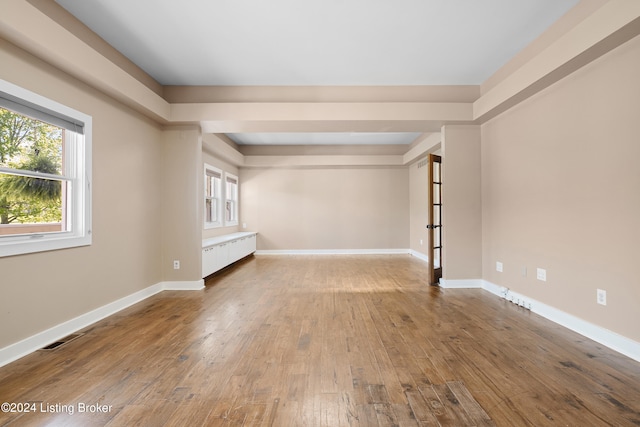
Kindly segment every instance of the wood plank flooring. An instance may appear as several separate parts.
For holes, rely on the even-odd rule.
[[[35,404],[35,413],[0,413],[0,425],[18,426],[510,426],[640,426],[640,364],[523,309],[480,290],[445,290],[427,286],[427,269],[423,262],[406,255],[386,256],[253,256],[209,279],[205,291],[163,292],[89,327],[80,337],[51,351],[38,351],[0,369],[0,402]]]

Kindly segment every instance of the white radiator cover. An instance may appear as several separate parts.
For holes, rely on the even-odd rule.
[[[257,233],[253,232],[238,232],[203,240],[202,255],[202,278],[206,277],[239,260],[255,252],[256,248]]]

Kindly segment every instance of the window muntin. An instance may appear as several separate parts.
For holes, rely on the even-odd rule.
[[[204,183],[204,223],[205,229],[218,227],[222,226],[222,171],[212,166],[205,164],[204,173],[205,182]]]
[[[225,225],[230,226],[238,224],[238,177],[229,173],[225,173]]]
[[[85,245],[91,244],[90,188],[91,166],[91,117],[7,82],[0,80],[0,257]]]

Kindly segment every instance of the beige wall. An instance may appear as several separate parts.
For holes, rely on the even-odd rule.
[[[442,176],[443,186],[442,193],[443,211],[442,215],[443,233],[443,278],[449,280],[479,279],[482,275],[482,207],[480,179],[481,175],[480,150],[480,126],[459,126],[444,126],[442,132]]]
[[[162,133],[161,129],[147,119],[128,109],[0,39],[0,78],[1,78],[93,116],[93,245],[86,247],[10,257],[0,259],[0,349],[8,345],[161,281],[160,256],[161,241],[160,230],[161,195],[160,190],[162,152],[158,143]]]
[[[239,221],[247,223],[247,229],[258,232],[258,250],[377,249],[405,249],[409,247],[409,173],[406,167],[363,167],[359,168],[250,169],[240,169],[242,211]]]
[[[160,212],[163,224],[157,231],[162,234],[162,272],[164,281],[195,281],[201,279],[201,248],[203,211],[202,206],[202,143],[200,129],[196,126],[176,126],[165,129],[161,138],[162,152],[162,178],[160,182],[162,187],[162,208]],[[180,261],[180,269],[176,270],[173,266],[173,260]]]
[[[640,216],[640,119],[640,37],[630,41],[482,126],[483,268],[484,278],[640,342],[639,320],[640,284],[637,270],[640,236],[639,220]],[[607,307],[596,304],[596,288],[607,290]],[[547,282],[536,280],[536,267],[547,269]],[[504,262],[504,273],[496,273],[495,261]],[[527,277],[522,276],[522,267],[527,267]]]

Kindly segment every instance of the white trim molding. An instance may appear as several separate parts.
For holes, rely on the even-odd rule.
[[[441,288],[450,289],[458,288],[459,289],[478,288],[482,288],[482,280],[478,279],[462,279],[456,280],[446,279],[440,278],[439,285]]]
[[[201,290],[205,287],[204,283],[204,279],[193,281],[171,281],[161,282],[162,290]]]
[[[429,262],[429,259],[427,255],[420,252],[414,250],[410,250],[409,252],[412,256],[417,258],[427,263]]]
[[[640,343],[584,320],[551,306],[509,289],[481,279],[457,280],[451,280],[441,279],[440,284],[441,288],[480,288],[529,310],[541,316],[603,345],[628,357],[640,362]]]
[[[586,337],[639,362],[640,362],[640,343],[618,334],[614,332],[579,318],[556,308],[548,305],[487,281],[482,280],[484,289],[502,298],[513,301],[539,315]]]
[[[199,290],[204,288],[204,279],[186,282],[161,282],[141,290],[74,318],[57,325],[11,345],[0,349],[0,367],[6,365],[39,349],[91,325],[103,319],[165,290]]]
[[[303,249],[299,250],[257,250],[254,255],[379,255],[402,254],[409,254],[411,253],[409,249]]]

